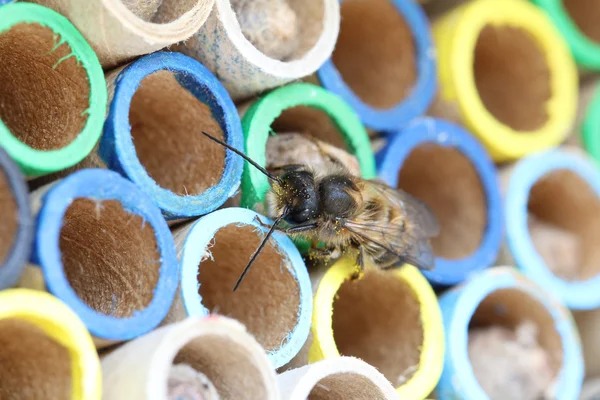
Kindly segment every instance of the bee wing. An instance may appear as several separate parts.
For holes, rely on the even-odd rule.
[[[397,209],[402,210],[404,219],[410,222],[412,235],[417,238],[429,238],[437,236],[440,231],[439,223],[433,211],[421,200],[402,190],[392,188],[384,183],[374,180],[370,180],[366,183],[381,196],[385,198],[390,204],[394,205]]]

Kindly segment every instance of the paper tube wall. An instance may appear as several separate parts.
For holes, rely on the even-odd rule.
[[[159,52],[142,57],[119,71],[112,72],[107,78],[111,95],[110,107],[98,153],[106,166],[120,173],[132,181],[153,199],[168,219],[182,218],[203,215],[215,210],[239,189],[244,160],[201,134],[202,130],[221,138],[236,148],[243,149],[243,135],[237,110],[229,95],[216,78],[196,60],[178,53]]]
[[[109,69],[122,64],[135,57],[153,52],[187,39],[201,28],[213,8],[214,0],[85,0],[33,0],[33,2],[52,8],[68,18],[82,33],[92,46],[104,68]]]
[[[242,117],[242,125],[245,137],[246,154],[264,168],[266,161],[266,145],[269,135],[273,132],[307,132],[320,139],[338,146],[345,146],[348,151],[357,157],[364,178],[374,178],[376,174],[374,158],[366,130],[350,107],[339,97],[317,86],[306,83],[295,83],[272,91],[252,104]],[[242,207],[255,208],[262,204],[269,187],[268,177],[246,163],[242,179]]]
[[[503,218],[502,203],[496,169],[484,147],[462,127],[440,119],[422,118],[414,121],[391,138],[387,146],[377,154],[379,178],[392,187],[402,189],[422,200],[431,208],[440,223],[441,229],[439,236],[431,240],[436,257],[435,270],[422,272],[433,284],[452,285],[462,282],[473,271],[489,267],[494,263],[499,251],[503,235]]]
[[[578,80],[576,66],[563,39],[547,17],[540,9],[526,1],[516,0],[475,0],[456,8],[433,24],[433,31],[437,46],[440,84],[440,92],[429,113],[461,122],[481,140],[496,161],[507,161],[557,145],[564,140],[572,127],[576,113]]]
[[[583,385],[579,399],[582,400],[594,400],[600,397],[600,379],[594,378],[585,381]]]
[[[308,357],[309,363],[341,356],[352,356],[362,359],[380,371],[397,389],[398,396],[402,399],[425,399],[437,384],[442,368],[444,348],[444,335],[440,310],[433,289],[417,269],[409,265],[393,271],[367,271],[362,279],[355,281],[348,280],[357,270],[354,260],[343,258],[330,267],[320,282],[314,297],[314,310],[312,322],[312,334],[313,340]]]
[[[600,28],[596,22],[600,17],[600,4],[593,0],[530,0],[545,11],[567,42],[576,61],[582,68],[594,71],[600,71]]]
[[[30,177],[48,174],[72,166],[81,160],[91,151],[101,135],[106,110],[107,96],[106,87],[102,69],[95,54],[83,37],[67,19],[50,9],[29,3],[11,3],[0,7],[0,76],[8,79],[0,79],[0,101],[3,105],[0,109],[0,144],[17,163],[25,174]]]
[[[600,307],[600,255],[596,245],[600,232],[600,174],[595,163],[580,150],[572,148],[565,148],[540,153],[526,157],[513,166],[502,171],[501,179],[505,188],[505,217],[507,246],[502,261],[513,263],[532,279],[560,298],[569,308],[581,310]]]
[[[32,209],[38,214],[32,262],[40,266],[31,269],[22,286],[35,281],[32,276],[33,270],[43,275],[46,289],[73,309],[89,330],[99,348],[115,342],[130,340],[155,328],[165,317],[173,300],[178,283],[179,271],[173,238],[157,206],[133,184],[112,171],[87,168],[55,183],[41,188],[31,194]]]
[[[210,314],[227,315],[244,323],[250,332],[266,350],[274,368],[280,367],[294,357],[307,339],[312,311],[312,290],[305,264],[293,243],[285,234],[276,231],[253,265],[237,290],[233,292],[236,281],[259,245],[266,232],[257,222],[258,217],[265,225],[272,222],[251,210],[233,207],[216,211],[174,231],[174,235],[182,271],[179,290],[165,323],[182,320],[188,316],[206,316]]]
[[[126,344],[102,359],[102,366],[104,373],[104,391],[106,398],[117,400],[149,400],[178,399],[177,390],[187,389],[185,398],[195,399],[218,400],[218,397],[202,396],[200,392],[194,390],[194,379],[179,382],[179,389],[168,380],[169,372],[183,365],[187,365],[206,377],[214,386],[221,400],[231,399],[264,400],[279,400],[279,391],[272,366],[263,349],[243,325],[229,318],[212,316],[208,318],[191,317],[177,323],[162,327],[148,334]]]
[[[340,357],[320,361],[300,368],[287,371],[277,377],[281,391],[281,400],[303,400],[307,399],[316,400],[351,399],[358,400],[391,400],[400,398],[391,383],[374,367],[359,359],[351,357]]]
[[[4,150],[0,146],[0,208],[1,212],[0,217],[0,291],[16,284],[30,256],[33,234],[33,222],[28,195],[28,189],[23,176],[18,167]]]
[[[546,398],[567,399],[577,399],[583,379],[583,361],[577,331],[569,311],[548,292],[543,290],[514,269],[506,267],[498,267],[476,273],[461,285],[454,288],[442,295],[440,299],[446,335],[446,353],[443,373],[437,389],[438,400],[463,399],[480,399],[489,398],[475,376],[483,367],[474,373],[468,349],[469,338],[473,333],[474,328],[504,327],[512,331],[523,322],[532,322],[539,336],[538,340],[551,368],[551,382],[538,395]],[[488,358],[482,354],[477,355],[483,361],[501,370],[501,360],[497,359],[499,351],[488,347]],[[516,381],[508,380],[503,387],[514,390],[519,386]],[[514,368],[520,365],[521,361],[518,357],[505,361]],[[505,398],[537,398],[532,392],[527,396],[521,393],[514,397]]]
[[[0,398],[41,400],[46,399],[79,399],[100,400],[102,396],[100,363],[91,338],[85,327],[76,315],[64,304],[49,294],[27,289],[9,289],[0,292],[0,370]]]
[[[313,74],[331,55],[338,37],[340,20],[338,0],[295,0],[291,1],[227,0],[216,0],[215,5],[205,25],[190,39],[179,45],[176,49],[197,59],[210,69],[222,82],[234,100],[244,100],[268,90]]]
[[[363,123],[371,129],[385,131],[398,128],[427,110],[437,89],[436,53],[432,40],[429,23],[421,7],[411,0],[343,0],[340,6],[342,19],[339,38],[332,56],[318,71],[319,82],[327,89],[341,96],[358,114]]]

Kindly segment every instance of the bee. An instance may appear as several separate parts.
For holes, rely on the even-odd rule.
[[[243,271],[235,286],[235,291],[273,232],[277,230],[293,237],[302,237],[313,242],[318,241],[325,243],[325,249],[310,249],[326,256],[332,253],[354,251],[356,255],[356,263],[362,273],[367,263],[383,270],[398,268],[407,263],[423,270],[432,270],[435,266],[435,257],[429,240],[438,235],[440,230],[439,223],[433,212],[424,202],[401,190],[392,188],[380,181],[363,179],[352,175],[340,164],[334,164],[325,171],[315,171],[306,165],[287,165],[276,168],[269,172],[241,152],[207,133],[203,134],[239,155],[272,180],[271,188],[266,197],[266,215],[274,221],[267,234]]]

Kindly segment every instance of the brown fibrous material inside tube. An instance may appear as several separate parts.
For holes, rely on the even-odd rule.
[[[320,380],[311,391],[307,400],[323,400],[346,399],[362,400],[385,399],[385,394],[380,390],[378,386],[369,379],[362,375],[355,373],[345,372],[347,373],[338,373],[330,375]]]
[[[73,54],[69,45],[50,29],[35,23],[20,23],[0,33],[0,77],[0,119],[17,139],[36,150],[55,150],[65,147],[73,141],[83,129],[88,118],[86,112],[89,107],[90,87],[86,71]]]
[[[528,209],[530,217],[529,226],[529,231],[534,246],[550,270],[559,277],[568,280],[585,280],[600,274],[600,249],[598,245],[600,238],[600,198],[585,180],[571,170],[556,170],[540,178],[533,186],[529,194]]]
[[[4,174],[2,170],[0,170],[0,209],[2,213],[0,217],[0,267],[5,262],[15,242],[18,231],[18,224],[19,216],[17,203],[13,195],[12,190],[7,178]]]
[[[135,312],[145,309],[151,302],[159,277],[161,259],[153,228],[140,216],[125,211],[118,200],[95,201],[81,198],[74,200],[65,213],[59,243],[64,271],[71,286],[81,300],[98,312],[118,318],[131,317]]]
[[[182,348],[175,358],[174,364],[186,364],[205,375],[213,384],[222,399],[237,399],[260,400],[268,398],[270,394],[265,386],[263,377],[248,349],[226,337],[215,335],[204,335],[192,341]],[[272,327],[265,323],[265,329]]]
[[[390,0],[344,0],[341,4],[341,24],[339,37],[332,58],[335,65],[345,82],[361,100],[375,108],[388,109],[403,101],[411,93],[417,78],[416,51],[412,32],[401,14]]]
[[[282,61],[291,61],[300,59],[315,46],[324,29],[325,15],[324,0],[231,0],[232,7],[235,12],[243,34],[250,43],[267,56]]]
[[[2,319],[0,325],[0,398],[8,400],[26,399],[31,400],[60,399],[68,399],[72,397],[71,362],[69,350],[45,334],[40,328],[26,321],[15,319]]]
[[[333,306],[333,319],[332,324],[335,342],[341,355],[357,357],[375,367],[395,386],[401,385],[410,379],[419,368],[420,358],[420,348],[423,344],[423,329],[421,321],[420,305],[411,287],[405,282],[395,278],[388,273],[374,270],[367,271],[362,279],[354,281],[346,280],[338,290]]]
[[[230,317],[241,321],[267,351],[278,350],[285,342],[287,337],[296,325],[300,306],[300,297],[298,283],[288,268],[291,268],[290,261],[274,246],[271,238],[254,263],[237,290],[233,292],[234,286],[253,253],[261,243],[263,235],[258,233],[255,227],[248,225],[237,226],[227,225],[217,231],[211,244],[206,250],[207,258],[200,263],[198,279],[200,286],[199,292],[203,304],[209,311]]]
[[[332,118],[326,112],[313,107],[303,106],[296,106],[284,110],[281,114],[271,125],[271,129],[277,133],[301,133],[309,135],[322,141],[343,149],[347,148],[339,128]]]
[[[440,234],[431,240],[435,255],[449,259],[461,259],[469,256],[478,249],[484,236],[487,223],[487,213],[486,198],[482,184],[478,174],[470,160],[457,149],[433,144],[424,144],[414,149],[406,159],[399,173],[399,181],[398,188],[403,190],[424,201],[431,209],[440,223]]]
[[[197,195],[220,182],[225,166],[225,148],[201,134],[202,130],[223,140],[224,136],[223,130],[212,114],[210,107],[199,100],[191,93],[180,85],[173,73],[166,71],[160,71],[144,77],[132,99],[129,116],[131,127],[131,134],[138,158],[150,177],[156,181],[158,185],[179,195]]]
[[[469,355],[475,376],[491,399],[519,398],[525,400],[547,399],[545,391],[550,387],[561,367],[563,357],[561,339],[550,313],[532,296],[518,289],[500,289],[491,293],[482,301],[472,318],[469,329]]]
[[[562,0],[563,6],[567,13],[583,34],[596,43],[600,43],[600,26],[598,22],[600,19],[600,3],[596,0]]]
[[[527,31],[521,28],[509,26],[498,26],[486,25],[480,33],[477,42],[474,55],[474,79],[481,100],[488,111],[499,121],[516,131],[532,131],[542,128],[547,122],[549,118],[546,105],[552,94],[551,89],[550,72],[545,54],[535,37]]]
[[[159,24],[165,24],[170,23],[180,18],[186,13],[190,11],[198,2],[198,0],[120,0],[133,14],[147,22]]]

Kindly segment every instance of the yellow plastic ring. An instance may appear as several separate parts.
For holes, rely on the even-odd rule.
[[[100,362],[91,337],[83,324],[72,310],[55,297],[47,293],[29,289],[10,289],[0,292],[0,319],[19,319],[30,323],[38,327],[47,335],[68,350],[71,358],[71,400],[86,400],[101,399],[101,391],[102,383]]]
[[[390,272],[390,279],[394,278],[404,281],[413,291],[416,299],[420,306],[420,313],[423,335],[420,351],[420,360],[418,368],[410,379],[396,389],[400,398],[417,400],[424,399],[434,390],[442,373],[444,356],[444,333],[441,313],[435,293],[429,283],[416,267],[405,265],[401,268]],[[353,259],[345,258],[332,265],[321,280],[315,293],[312,325],[313,341],[309,350],[309,364],[324,359],[337,357],[341,355],[336,345],[332,328],[333,304],[341,285],[358,270]]]
[[[458,111],[464,123],[485,145],[495,161],[504,161],[513,160],[536,151],[558,145],[567,135],[576,115],[578,86],[578,77],[577,68],[566,43],[544,12],[528,2],[520,0],[475,0],[452,11],[434,24],[433,31],[438,50],[438,64],[442,99],[458,107]],[[533,36],[545,54],[550,76],[551,97],[546,104],[548,119],[540,129],[532,131],[516,131],[499,121],[487,110],[478,93],[474,75],[474,50],[481,31],[487,25],[507,25],[524,29]]]

